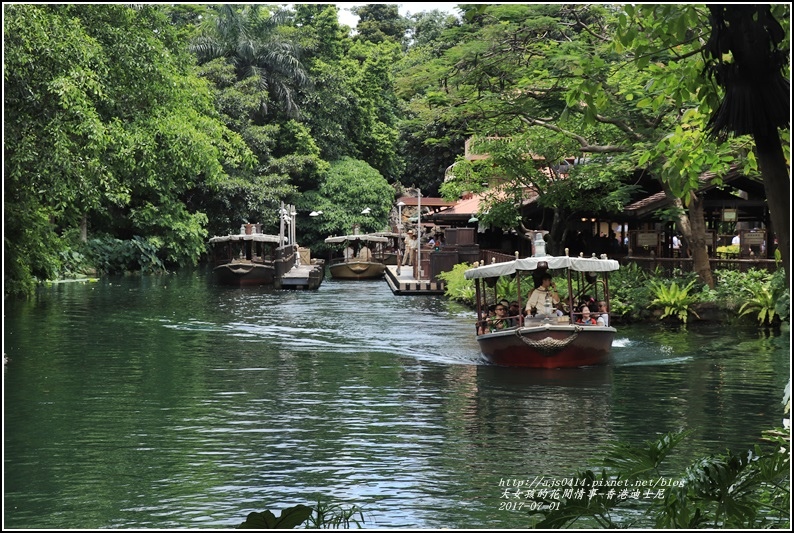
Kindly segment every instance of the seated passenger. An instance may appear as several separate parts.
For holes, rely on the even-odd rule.
[[[510,327],[509,320],[507,316],[507,308],[500,303],[496,305],[495,310],[495,316],[490,321],[490,331],[493,332],[493,331],[505,329]]]
[[[577,324],[590,325],[597,325],[596,319],[592,318],[590,308],[586,305],[581,306],[581,317],[577,320]]]
[[[598,312],[597,321],[598,325],[609,326],[609,319],[606,302],[602,300],[598,302]]]

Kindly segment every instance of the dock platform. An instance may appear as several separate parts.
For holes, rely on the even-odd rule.
[[[413,277],[413,268],[409,266],[405,266],[401,267],[400,274],[397,274],[397,266],[393,265],[387,265],[385,273],[385,278],[392,292],[397,295],[443,295],[445,291],[445,287],[444,283],[431,280],[418,280]]]
[[[283,275],[278,281],[280,288],[286,289],[307,290],[317,290],[325,277],[325,263],[321,260],[313,260],[311,264],[302,264],[295,266]]]

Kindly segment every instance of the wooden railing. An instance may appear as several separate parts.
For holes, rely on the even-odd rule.
[[[692,258],[670,258],[626,256],[621,258],[615,258],[623,265],[631,263],[635,263],[645,270],[654,270],[658,267],[665,272],[671,273],[676,269],[683,271],[693,271],[693,262]],[[778,265],[774,259],[764,259],[760,258],[748,259],[709,258],[710,265],[712,270],[729,269],[736,270],[744,272],[752,268],[759,269],[764,269],[770,272],[777,271]]]

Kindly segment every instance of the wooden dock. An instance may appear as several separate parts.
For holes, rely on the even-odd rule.
[[[302,264],[294,266],[276,281],[276,288],[303,290],[317,290],[325,277],[325,268],[324,261],[320,260],[313,260],[311,264]]]
[[[408,266],[401,267],[400,274],[397,274],[397,266],[391,265],[387,265],[385,273],[385,278],[392,292],[397,295],[443,295],[445,291],[444,283],[426,279],[418,280],[414,278],[412,267]]]

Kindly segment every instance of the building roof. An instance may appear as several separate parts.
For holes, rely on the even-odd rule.
[[[421,199],[421,207],[440,208],[452,207],[456,203],[448,201],[442,198],[434,197],[423,197]],[[417,197],[409,196],[403,196],[397,200],[397,203],[402,202],[404,203],[406,207],[417,207],[419,200]]]
[[[483,194],[473,194],[460,200],[452,206],[442,210],[430,216],[433,220],[440,221],[449,221],[460,220],[467,221],[474,215],[480,212],[480,204],[484,198]],[[527,196],[524,200],[522,205],[526,206],[535,202],[538,197],[538,193],[528,189],[525,192]]]
[[[759,196],[763,199],[765,194],[763,184],[742,174],[740,169],[734,167],[722,178],[721,182],[715,181],[716,174],[709,172],[704,173],[699,178],[701,182],[700,192],[713,191],[719,187],[726,186],[732,189],[739,189],[749,192],[751,196]],[[664,207],[670,202],[664,191],[660,191],[633,202],[625,207],[624,214],[639,218],[646,216],[656,210]],[[745,197],[733,195],[736,201],[747,200]]]

